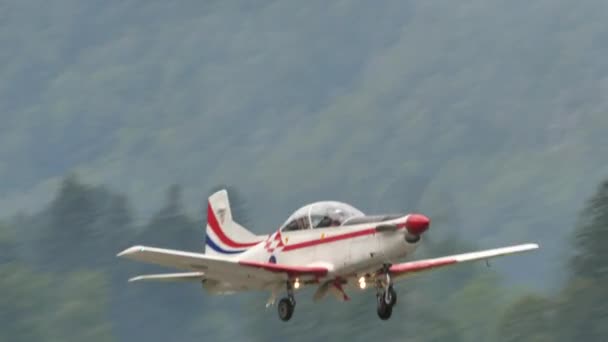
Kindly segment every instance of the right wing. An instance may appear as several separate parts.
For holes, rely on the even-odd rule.
[[[324,266],[291,266],[278,264],[247,261],[243,260],[238,263],[245,266],[252,267],[262,269],[270,272],[277,273],[282,273],[286,274],[291,277],[302,276],[307,276],[305,275],[313,276],[319,278],[327,275],[329,268]]]
[[[188,271],[189,273],[166,275],[151,275],[133,280],[156,279],[182,278],[200,279],[204,278],[224,281],[230,283],[239,283],[246,284],[251,287],[263,287],[269,283],[286,280],[292,277],[300,276],[318,278],[327,274],[330,268],[319,266],[308,267],[304,266],[294,266],[246,261],[240,261],[211,255],[175,250],[144,246],[133,246],[121,252],[116,256]]]
[[[497,257],[534,250],[539,248],[538,244],[531,243],[529,244],[525,244],[506,247],[487,250],[467,253],[448,256],[430,259],[419,260],[392,265],[389,269],[390,274],[398,277],[420,272],[428,271],[434,269],[471,261],[484,260]]]

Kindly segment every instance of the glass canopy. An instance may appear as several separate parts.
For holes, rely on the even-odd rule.
[[[280,228],[281,231],[292,231],[316,228],[336,227],[341,225],[351,218],[365,216],[361,211],[345,203],[330,201],[323,201],[310,204],[304,206],[293,213]]]

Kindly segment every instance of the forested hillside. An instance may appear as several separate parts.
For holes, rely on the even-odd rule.
[[[354,337],[361,340],[385,334],[388,339],[517,341],[532,335],[539,341],[601,336],[605,309],[599,305],[604,274],[589,265],[602,264],[605,185],[598,187],[608,176],[608,3],[601,0],[463,1],[192,1],[166,2],[104,0],[0,1],[0,217],[4,217],[0,232],[0,286],[5,294],[0,302],[1,340],[45,341],[202,339],[308,339],[314,326],[315,338]],[[252,294],[239,299],[202,296],[198,284],[126,286],[125,278],[150,269],[114,259],[115,252],[135,242],[195,250],[202,249],[205,197],[223,183],[232,186],[244,224],[259,233],[273,230],[298,206],[321,198],[346,201],[368,213],[422,211],[433,219],[429,242],[419,257],[532,241],[544,247],[536,255],[500,261],[490,269],[477,265],[425,276],[403,285],[398,313],[407,324],[378,325],[370,296],[356,295],[350,306],[299,304],[295,325],[279,325],[273,312],[261,314],[265,298]]]
[[[254,294],[226,297],[213,297],[201,292],[200,284],[126,284],[128,276],[159,269],[116,260],[112,251],[135,242],[194,250],[200,249],[201,230],[197,222],[184,213],[179,186],[170,187],[163,205],[145,225],[134,224],[126,198],[101,186],[86,185],[73,176],[66,178],[52,202],[43,211],[31,216],[22,216],[0,227],[0,246],[3,252],[0,264],[1,318],[0,341],[93,341],[164,340],[197,341],[203,339],[260,341],[275,340],[306,341],[311,339],[345,339],[366,341],[380,336],[389,340],[436,341],[601,341],[605,334],[608,313],[605,298],[607,260],[604,251],[608,238],[608,181],[601,184],[585,206],[567,246],[576,252],[561,260],[565,279],[557,291],[537,290],[508,286],[499,272],[481,265],[464,265],[411,279],[399,284],[400,299],[390,322],[383,322],[376,318],[374,293],[348,289],[354,300],[337,306],[333,297],[320,304],[311,304],[312,291],[298,291],[298,309],[292,321],[286,324],[277,319],[273,308],[264,310],[265,294]],[[450,237],[428,239],[419,256],[442,255],[478,248],[475,244]],[[248,212],[238,192],[232,190],[236,211],[243,220]],[[538,272],[527,264],[533,255],[513,257],[534,278]]]

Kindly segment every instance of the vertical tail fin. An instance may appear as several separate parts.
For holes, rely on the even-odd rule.
[[[262,241],[264,237],[255,235],[237,223],[233,221],[228,195],[226,190],[220,190],[209,197],[207,212],[206,241],[204,253],[209,255],[228,256],[238,254],[243,252]]]

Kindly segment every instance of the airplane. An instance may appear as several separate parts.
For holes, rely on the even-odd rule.
[[[488,259],[537,249],[540,245],[531,243],[422,260],[399,262],[405,258],[411,256],[422,241],[423,234],[430,228],[430,218],[418,213],[387,215],[366,215],[349,204],[333,201],[324,201],[308,204],[295,211],[275,233],[257,236],[233,220],[227,190],[220,190],[209,197],[207,208],[207,221],[204,253],[200,253],[145,246],[133,246],[122,251],[116,256],[182,270],[181,273],[142,275],[128,281],[198,281],[210,294],[231,294],[243,291],[261,290],[271,292],[266,307],[274,305],[278,294],[285,291],[286,297],[281,298],[277,306],[279,318],[287,322],[293,315],[296,303],[295,292],[306,286],[317,287],[312,300],[319,301],[331,293],[340,301],[350,300],[344,288],[348,285],[362,290],[372,288],[376,290],[378,317],[383,320],[389,319],[397,299],[394,283],[411,275],[462,263]]]

